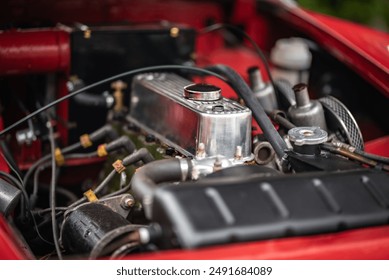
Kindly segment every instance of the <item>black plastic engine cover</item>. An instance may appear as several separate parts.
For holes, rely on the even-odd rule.
[[[239,178],[207,179],[198,182],[164,186],[157,190],[154,198],[153,213],[153,220],[161,225],[166,235],[164,239],[170,242],[159,245],[163,247],[179,247],[190,248],[241,241],[255,240],[322,233],[383,224],[387,224],[389,220],[389,176],[385,173],[363,170],[355,171],[328,173],[315,173],[273,177],[246,179]]]

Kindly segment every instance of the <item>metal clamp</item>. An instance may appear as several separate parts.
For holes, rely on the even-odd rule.
[[[120,174],[122,172],[126,169],[122,162],[122,160],[116,160],[112,165],[116,171],[116,172]]]
[[[93,145],[92,141],[90,139],[89,134],[84,134],[80,136],[80,144],[81,144],[83,148],[87,148]]]

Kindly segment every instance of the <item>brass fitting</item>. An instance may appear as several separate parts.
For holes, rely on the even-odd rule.
[[[123,110],[124,106],[124,101],[123,103],[124,97],[124,95],[123,90],[127,88],[127,84],[124,82],[120,80],[111,83],[111,88],[115,90],[114,91],[113,96],[115,101],[115,105],[113,109],[115,112],[119,112]]]

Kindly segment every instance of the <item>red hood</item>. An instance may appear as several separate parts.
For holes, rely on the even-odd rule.
[[[309,11],[277,1],[276,15],[280,17],[301,30],[311,37],[316,40],[334,56],[348,65],[376,87],[389,98],[389,34],[371,29],[360,25]]]

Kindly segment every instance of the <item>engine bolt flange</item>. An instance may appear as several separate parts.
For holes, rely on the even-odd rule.
[[[121,207],[126,210],[130,209],[134,206],[135,202],[135,199],[130,195],[125,195],[127,196],[123,197],[120,203]]]

